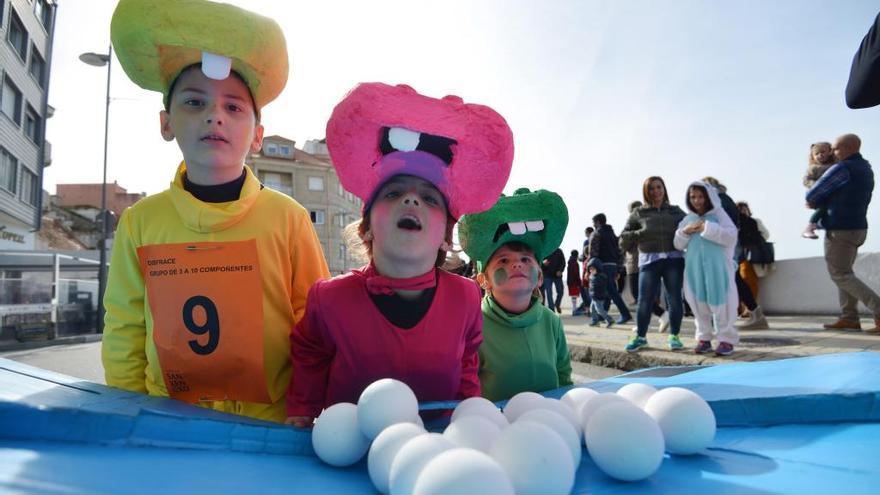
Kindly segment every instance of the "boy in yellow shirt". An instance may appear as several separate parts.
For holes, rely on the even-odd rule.
[[[290,380],[289,333],[303,314],[307,292],[315,281],[330,275],[307,211],[290,197],[263,187],[243,162],[247,154],[261,149],[263,129],[259,122],[260,109],[279,94],[287,81],[288,65],[284,37],[275,21],[229,5],[204,1],[121,0],[111,22],[111,39],[124,71],[139,86],[163,93],[165,108],[160,114],[161,134],[166,141],[176,140],[184,156],[169,190],[147,197],[122,213],[116,233],[104,303],[106,311],[102,353],[107,385],[152,395],[170,397],[217,410],[275,421],[285,420],[285,391]]]

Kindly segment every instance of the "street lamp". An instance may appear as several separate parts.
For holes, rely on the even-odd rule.
[[[107,229],[106,200],[108,132],[110,97],[110,84],[112,49],[112,44],[106,54],[95,53],[91,52],[80,54],[79,59],[86,64],[98,67],[107,66],[104,142],[103,157],[103,171],[100,215],[101,225],[98,243],[99,255],[98,290],[96,314],[96,329],[98,333],[103,333],[104,323],[104,313],[103,300],[106,283],[106,241],[108,236]]]

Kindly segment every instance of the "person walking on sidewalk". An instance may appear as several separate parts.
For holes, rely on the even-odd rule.
[[[570,252],[570,255],[567,265],[566,278],[566,282],[569,294],[572,300],[572,316],[577,316],[585,313],[583,306],[578,304],[578,297],[582,294],[583,290],[581,278],[580,266],[578,262],[578,251],[575,249]]]
[[[563,285],[562,276],[564,270],[566,266],[566,260],[561,249],[556,248],[542,263],[543,279],[542,291],[547,307],[561,314],[561,306]],[[554,300],[553,293],[554,286],[556,291],[556,296]]]
[[[806,199],[808,208],[825,207],[825,213],[821,221],[826,230],[824,245],[824,255],[829,275],[838,288],[841,314],[837,322],[825,325],[826,329],[861,330],[857,302],[862,301],[874,315],[874,326],[863,330],[867,333],[880,333],[880,297],[854,274],[853,267],[859,247],[866,241],[868,224],[866,217],[874,186],[874,176],[870,163],[860,155],[860,138],[854,134],[845,134],[836,140],[833,151],[838,162],[807,192]]]
[[[606,310],[610,307],[610,302],[614,302],[620,313],[620,317],[616,320],[616,324],[623,324],[633,319],[632,315],[619,293],[616,282],[618,274],[618,265],[621,261],[620,251],[617,238],[612,227],[608,225],[605,214],[599,213],[592,218],[595,230],[590,239],[589,248],[590,258],[598,258],[602,263],[602,270],[607,276],[608,298],[604,306]]]
[[[627,352],[633,352],[647,345],[646,336],[651,317],[652,310],[660,293],[661,280],[666,289],[666,298],[670,330],[668,345],[672,351],[683,348],[679,335],[683,312],[682,290],[685,265],[683,252],[674,246],[675,231],[685,214],[678,206],[670,204],[667,191],[663,179],[657,176],[651,176],[643,184],[643,197],[645,204],[633,210],[621,235],[621,245],[625,250],[632,244],[638,246],[638,286],[637,333],[626,346]]]
[[[592,320],[589,326],[597,326],[603,320],[607,322],[607,327],[610,328],[613,324],[613,320],[608,314],[605,306],[608,299],[608,286],[607,275],[603,269],[603,263],[597,258],[591,258],[587,264],[590,282],[589,289],[591,300],[591,310]]]

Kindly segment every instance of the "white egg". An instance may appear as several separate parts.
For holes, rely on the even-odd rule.
[[[634,481],[644,479],[655,473],[662,463],[664,448],[664,438],[659,426],[647,413],[625,400],[618,403],[609,404],[596,411],[589,420],[585,433],[588,451],[595,464],[604,472],[614,478],[624,481]]]
[[[716,430],[716,418],[711,408],[703,398],[690,390],[678,387],[671,387],[656,392],[648,401],[644,407],[645,411],[656,420],[664,435],[667,451],[674,454],[687,455],[696,453],[706,448],[713,440]]]
[[[501,432],[499,427],[487,419],[479,415],[460,417],[445,429],[443,435],[458,446],[471,448],[485,452],[488,452],[492,444]]]
[[[467,448],[457,448],[442,453],[433,458],[423,469],[417,480],[413,493],[415,495],[514,495],[514,488],[503,469],[489,456],[483,452]]]
[[[556,399],[545,398],[544,400],[536,402],[534,409],[545,409],[553,411],[565,418],[577,432],[579,437],[583,434],[583,427],[579,417],[567,405]]]
[[[639,383],[630,383],[620,388],[616,393],[622,397],[628,400],[638,407],[643,408],[645,404],[652,395],[658,390],[651,385]]]
[[[362,458],[369,448],[370,442],[363,434],[359,428],[357,414],[357,406],[350,403],[337,403],[324,410],[315,422],[312,432],[312,444],[315,452],[320,459],[326,463],[335,466],[347,466],[353,464]]]
[[[532,409],[536,403],[544,399],[545,398],[538,393],[527,391],[514,395],[506,404],[503,410],[503,413],[509,423],[515,422],[519,415],[528,410]]]
[[[580,417],[580,409],[584,402],[590,398],[599,394],[595,390],[583,387],[574,387],[562,396],[561,401],[570,407],[575,413],[577,417]]]
[[[387,495],[389,491],[389,475],[392,462],[401,447],[409,440],[427,432],[421,427],[412,423],[398,423],[383,430],[375,439],[370,447],[367,459],[368,471],[371,480],[378,491]]]
[[[581,408],[581,425],[584,432],[586,431],[586,426],[594,413],[603,407],[611,403],[625,403],[631,406],[631,403],[622,397],[614,393],[602,393],[590,398],[584,402]]]
[[[500,434],[489,453],[504,469],[513,484],[517,495],[543,495],[568,494],[574,485],[575,475],[575,466],[568,446],[554,430],[542,424],[530,421],[514,422]]]
[[[451,440],[438,433],[428,433],[411,439],[402,446],[392,462],[389,477],[390,495],[411,495],[420,472],[429,461],[442,452],[457,447]]]
[[[517,422],[532,421],[540,423],[553,429],[565,442],[571,452],[574,464],[576,469],[580,464],[582,455],[581,444],[581,436],[564,417],[555,412],[548,409],[534,409],[524,413],[518,418]]]
[[[358,422],[364,435],[372,440],[384,429],[390,425],[402,422],[417,423],[418,409],[418,402],[414,393],[405,383],[393,379],[385,378],[374,382],[364,389],[358,400]]]
[[[493,422],[501,429],[505,428],[509,423],[507,419],[501,412],[499,408],[492,402],[482,397],[471,397],[459,403],[453,412],[451,418],[451,422],[455,422],[459,418],[474,415],[479,415]]]

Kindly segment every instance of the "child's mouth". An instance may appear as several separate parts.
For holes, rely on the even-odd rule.
[[[419,231],[421,230],[421,225],[419,221],[416,217],[407,215],[402,217],[398,220],[397,227],[404,230]]]
[[[222,136],[214,134],[210,134],[205,136],[200,140],[208,142],[219,142],[228,143],[228,140],[226,139]]]

